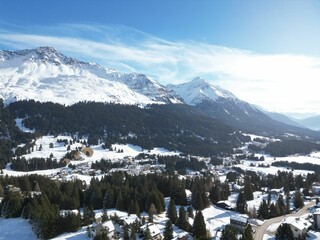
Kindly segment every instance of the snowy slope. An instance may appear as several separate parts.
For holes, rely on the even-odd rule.
[[[210,101],[215,101],[219,99],[219,98],[232,99],[237,99],[237,97],[230,92],[212,84],[205,80],[198,77],[197,77],[192,80],[192,81],[178,85],[167,85],[167,88],[177,93],[185,102],[186,103],[192,105],[196,105],[205,100]]]
[[[69,58],[58,52],[54,48],[46,47],[40,47],[36,49],[16,51],[0,51],[0,98],[4,99],[5,103],[26,99],[32,99],[44,102],[50,101],[68,105],[81,101],[113,102],[117,103],[134,104],[167,103],[177,103],[182,102],[171,92],[166,90],[162,85],[142,74],[131,73],[129,74],[122,73],[112,69],[103,68],[97,64],[85,63],[72,58]]]

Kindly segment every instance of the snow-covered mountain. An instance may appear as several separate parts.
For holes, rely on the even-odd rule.
[[[235,95],[230,92],[210,83],[204,79],[200,78],[201,77],[197,77],[192,80],[192,81],[185,83],[177,85],[167,85],[167,88],[177,93],[185,102],[186,103],[190,105],[196,105],[204,101],[215,101],[219,99],[219,98],[232,99],[238,99]]]
[[[102,67],[97,64],[88,63],[67,57],[50,47],[40,47],[35,49],[15,51],[0,51],[0,98],[3,98],[5,103],[9,103],[17,100],[32,99],[43,102],[50,101],[63,104],[70,105],[80,101],[110,102],[130,104],[139,104],[144,105],[154,103],[180,103],[181,101],[173,92],[169,91],[163,86],[156,81],[142,74],[132,73],[126,74],[115,70]]]

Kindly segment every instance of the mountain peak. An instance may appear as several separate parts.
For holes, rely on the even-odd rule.
[[[0,51],[0,98],[3,98],[6,104],[14,101],[26,99],[32,99],[43,102],[49,101],[69,105],[81,101],[112,102],[119,103],[143,105],[157,103],[163,104],[168,103],[181,103],[180,99],[155,80],[149,78],[143,74],[135,73],[122,73],[115,70],[106,68],[99,65],[80,61],[74,58],[70,58],[59,52],[54,47],[43,46],[34,49],[30,49],[14,51]]]
[[[237,99],[237,97],[230,92],[212,84],[208,81],[202,78],[198,77],[195,78],[189,82],[178,85],[168,85],[167,88],[175,92],[188,104],[192,105],[196,105],[202,102],[203,101],[216,101],[220,98],[229,99]]]
[[[201,78],[198,76],[194,78],[190,81],[192,82],[197,83],[208,83],[205,79]]]

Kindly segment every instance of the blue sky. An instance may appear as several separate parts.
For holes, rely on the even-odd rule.
[[[197,75],[233,92],[242,99],[269,109],[284,112],[320,112],[320,104],[316,90],[320,74],[320,1],[272,0],[266,1],[228,0],[218,1],[164,0],[160,1],[144,0],[111,0],[107,1],[97,0],[70,0],[64,1],[15,0],[0,2],[0,49],[8,49],[12,50],[49,45],[68,55],[124,71],[134,71],[146,73],[164,84],[187,82]]]

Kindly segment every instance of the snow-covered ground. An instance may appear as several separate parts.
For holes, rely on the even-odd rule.
[[[31,240],[36,239],[36,235],[32,232],[32,227],[27,220],[20,218],[10,218],[8,219],[0,218],[0,240],[8,240],[12,239],[27,240]]]
[[[107,159],[117,161],[120,159],[123,159],[127,157],[135,157],[141,153],[145,153],[159,155],[178,155],[181,153],[177,151],[169,151],[164,148],[157,147],[149,151],[141,148],[141,147],[130,144],[113,144],[112,146],[113,152],[107,149],[103,149],[101,144],[90,147],[93,149],[93,155],[88,157],[85,153],[80,153],[82,160],[78,161],[70,161],[74,165],[83,164],[87,163],[90,164],[93,162],[99,161],[102,159]],[[64,157],[67,152],[67,145],[63,142],[57,142],[57,140],[67,140],[68,142],[73,139],[69,136],[43,136],[35,141],[35,145],[32,151],[28,154],[23,155],[27,160],[33,158],[49,158],[51,155],[59,161],[60,159]],[[10,165],[8,165],[7,168],[2,170],[4,175],[8,174],[10,176],[19,176],[31,174],[48,175],[54,175],[61,171],[63,168],[44,170],[26,172],[14,171],[10,169]],[[75,177],[81,180],[84,180],[89,183],[92,177],[84,175],[76,174],[70,174],[70,179],[73,179]],[[83,144],[76,142],[70,146],[70,150],[75,150],[75,149],[83,146]],[[50,149],[50,144],[54,146]],[[86,140],[87,139],[82,139],[79,141]],[[122,150],[119,153],[118,150]]]

